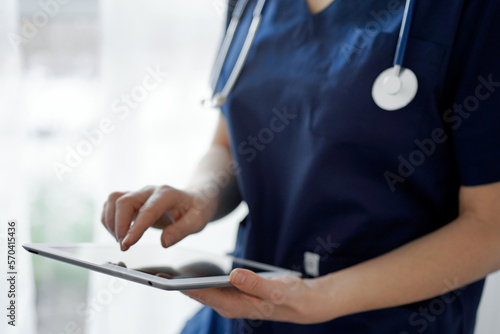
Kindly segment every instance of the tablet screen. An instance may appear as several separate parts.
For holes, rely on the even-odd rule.
[[[301,276],[301,273],[261,263],[232,257],[227,255],[223,256],[182,248],[175,246],[166,249],[159,245],[136,245],[125,252],[121,251],[117,244],[112,245],[86,244],[28,244],[22,246],[30,252],[81,267],[163,289],[172,290],[194,289],[198,288],[231,286],[228,276],[233,268],[243,268],[251,270],[264,277],[270,278],[280,276]]]
[[[171,279],[184,278],[207,277],[216,276],[229,275],[232,269],[237,268],[245,268],[256,272],[275,271],[277,268],[234,258],[230,256],[218,256],[192,250],[188,250],[174,247],[166,249],[160,246],[150,245],[141,245],[131,248],[127,251],[123,252],[116,246],[93,245],[65,246],[53,246],[52,248],[72,254],[76,258],[83,261],[103,265],[107,263],[145,273]]]

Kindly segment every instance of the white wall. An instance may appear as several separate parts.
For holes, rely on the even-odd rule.
[[[110,106],[124,93],[129,93],[140,84],[147,73],[147,67],[168,73],[163,83],[125,117],[121,118],[109,110],[103,112],[116,121],[116,129],[102,148],[105,171],[103,178],[103,188],[108,192],[115,190],[134,190],[149,184],[167,184],[177,187],[185,186],[196,164],[208,146],[218,117],[218,111],[202,109],[199,102],[208,94],[208,79],[222,33],[224,24],[222,12],[218,2],[204,0],[159,2],[154,0],[137,1],[127,0],[103,0],[100,5],[102,24],[102,61],[104,96],[104,106]],[[87,327],[87,334],[130,333],[142,332],[153,333],[178,333],[188,318],[199,308],[199,304],[176,292],[165,292],[131,283],[121,292],[114,295],[112,303],[97,314]],[[244,207],[234,216],[213,224],[201,233],[182,241],[181,246],[222,254],[229,252],[233,248],[238,220],[246,213]],[[92,275],[92,285],[88,296],[96,296],[108,286],[110,279],[101,275]],[[97,223],[95,240],[113,242],[102,227]],[[159,243],[159,232],[149,230],[141,242]]]
[[[17,219],[16,239],[17,243],[17,257],[16,261],[17,279],[16,327],[8,326],[5,314],[5,308],[2,307],[2,320],[0,324],[0,333],[34,333],[36,324],[36,314],[34,306],[34,297],[33,274],[31,263],[31,257],[22,249],[21,245],[29,241],[29,217],[27,213],[28,204],[26,200],[26,192],[25,181],[22,174],[23,146],[25,141],[22,131],[23,116],[19,111],[19,104],[22,97],[19,93],[22,89],[22,84],[20,80],[20,53],[8,39],[17,32],[17,15],[18,9],[16,0],[1,0],[0,5],[0,145],[1,150],[0,159],[0,246],[2,278],[0,282],[0,301],[3,306],[7,305],[7,282],[4,274],[7,270],[5,253],[7,249],[7,222],[11,219]]]

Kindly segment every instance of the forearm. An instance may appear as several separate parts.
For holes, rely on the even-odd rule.
[[[477,220],[474,216],[465,214],[446,226],[428,235],[416,240],[382,256],[318,279],[317,283],[328,296],[333,317],[406,304],[430,298],[475,281],[500,268],[500,243],[499,228],[492,223]]]
[[[198,207],[203,210],[207,210],[211,211],[211,220],[216,220],[226,215],[235,209],[241,201],[241,199],[237,185],[236,179],[237,167],[232,159],[228,147],[214,142],[200,162],[192,178],[187,190],[196,194],[200,200]]]
[[[346,315],[407,304],[431,298],[475,281],[500,268],[500,182],[477,186],[461,186],[459,200],[460,214],[459,218],[440,229],[379,257],[316,279],[302,279],[292,276],[268,279],[243,269],[234,269],[229,280],[238,289],[213,289],[191,290],[185,293],[205,304],[210,306],[226,318],[253,318],[305,324],[321,323]],[[449,301],[450,295],[441,297]]]

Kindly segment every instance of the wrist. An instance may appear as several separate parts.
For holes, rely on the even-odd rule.
[[[314,294],[316,297],[315,303],[320,307],[317,311],[320,315],[319,317],[324,321],[329,321],[338,318],[347,314],[344,306],[347,306],[348,302],[344,297],[346,295],[341,293],[345,288],[342,283],[342,282],[336,273],[332,273],[327,275],[312,279],[306,280],[308,285],[316,292]]]
[[[193,208],[197,210],[206,222],[212,221],[217,212],[219,197],[218,193],[219,191],[215,191],[214,185],[209,181],[195,185],[189,186],[185,191],[192,197],[193,203]]]

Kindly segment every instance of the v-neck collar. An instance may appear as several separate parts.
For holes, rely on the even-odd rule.
[[[335,6],[337,2],[342,1],[340,0],[334,0],[321,10],[317,12],[312,12],[306,0],[294,0],[301,2],[302,6],[305,10],[308,15],[312,17],[317,17],[322,16],[327,12],[331,10],[331,8]]]

